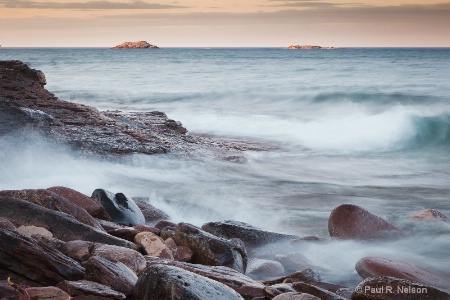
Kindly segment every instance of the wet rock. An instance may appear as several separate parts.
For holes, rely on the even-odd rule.
[[[4,217],[9,219],[15,223],[26,225],[33,225],[47,228],[57,238],[63,241],[80,240],[93,241],[106,244],[121,246],[137,250],[137,246],[133,243],[114,237],[85,224],[79,222],[69,215],[51,210],[35,204],[23,200],[7,197],[0,197],[0,203],[2,203],[2,208],[0,211],[0,217]]]
[[[363,278],[388,276],[408,280],[426,285],[434,286],[444,288],[448,288],[449,284],[439,277],[433,274],[421,269],[410,263],[397,261],[379,257],[364,257],[357,262],[355,268],[359,275],[363,277]]]
[[[104,230],[108,232],[117,229],[121,229],[130,228],[129,226],[125,226],[117,223],[105,220],[97,219],[96,219],[100,224],[103,228]]]
[[[38,235],[45,236],[51,238],[53,237],[53,234],[49,231],[46,229],[42,227],[32,226],[34,225],[28,226],[22,226],[24,225],[17,227],[17,232],[23,235],[30,237],[34,235]]]
[[[125,42],[119,45],[113,47],[113,49],[129,49],[146,48],[159,48],[158,46],[152,45],[145,41],[137,41],[135,42]]]
[[[177,245],[173,239],[174,238],[169,238],[164,241],[167,246],[173,251],[175,251],[176,250],[178,246]]]
[[[398,237],[402,235],[402,231],[398,228],[381,218],[356,205],[344,204],[335,208],[331,213],[328,223],[328,229],[331,236],[341,239],[348,239],[367,240]]]
[[[154,226],[156,228],[162,230],[166,227],[169,227],[176,228],[177,224],[174,223],[167,220],[161,220],[157,222]]]
[[[42,189],[38,189],[34,190],[30,189],[25,190],[6,190],[0,191],[0,196],[3,196],[15,198],[27,201],[41,206],[52,210],[62,212],[68,214],[72,216],[80,222],[93,227],[99,230],[103,231],[103,229],[99,223],[90,215],[83,208],[79,207],[68,200],[51,191]]]
[[[238,239],[230,240],[223,239],[204,231],[197,227],[186,223],[179,223],[176,229],[175,235],[172,237],[178,246],[186,246],[194,252],[193,262],[196,263],[214,266],[227,266],[243,273],[245,273],[247,264],[247,256],[246,249],[242,242]]]
[[[9,219],[5,218],[0,218],[0,228],[12,231],[16,231],[17,229],[16,227]]]
[[[321,299],[312,295],[304,293],[294,292],[289,292],[287,293],[281,294],[272,299],[275,300],[321,300]]]
[[[55,186],[46,189],[55,193],[68,200],[74,204],[84,209],[92,216],[99,219],[110,220],[112,219],[106,212],[104,208],[97,202],[93,199],[73,189],[61,186]]]
[[[165,258],[173,259],[173,255],[171,250],[164,242],[162,238],[150,232],[139,232],[135,237],[135,243],[143,247],[148,255]]]
[[[448,216],[441,212],[437,210],[433,209],[427,209],[419,212],[418,212],[411,217],[412,219],[425,220],[439,220],[447,222],[450,222],[450,218]]]
[[[123,239],[133,242],[135,237],[140,231],[136,229],[133,227],[128,227],[124,228],[121,228],[109,230],[108,229],[107,233],[117,237]]]
[[[150,204],[145,199],[141,198],[133,198],[133,199],[138,207],[139,207],[145,218],[145,222],[148,223],[155,223],[161,220],[165,220],[169,219],[169,217],[166,213]]]
[[[192,259],[194,255],[194,252],[187,247],[185,246],[178,246],[175,251],[174,254],[174,259],[181,262],[190,262]]]
[[[266,231],[246,223],[237,221],[227,220],[228,221],[206,223],[202,227],[203,230],[219,237],[226,238],[226,239],[237,238],[243,241],[246,247],[253,247],[284,240],[288,240],[298,238],[298,236],[288,235],[283,234],[274,232]]]
[[[263,288],[264,290],[264,285],[260,282],[254,280],[233,269],[222,266],[209,266],[197,264],[179,262],[179,261],[155,259],[146,258],[149,265],[160,264],[175,266],[219,282],[233,289],[247,299],[264,295]]]
[[[110,216],[112,221],[119,223],[133,226],[134,225],[141,224],[145,223],[145,219],[141,211],[134,201],[130,198],[121,193],[114,194],[108,191],[101,189],[97,189],[92,193],[92,198],[96,199],[105,209]]]
[[[134,226],[134,228],[140,232],[151,232],[157,235],[159,235],[161,231],[161,230],[158,229],[152,226],[147,225],[143,224],[139,224]]]
[[[34,240],[30,238],[11,231],[0,229],[0,267],[20,275],[28,279],[42,284],[46,284],[50,285],[55,284],[66,279],[75,280],[83,278],[84,274],[84,268],[80,266],[77,262],[58,251]]]
[[[113,262],[105,258],[97,256],[93,256],[86,261],[85,265],[86,269],[85,280],[93,281],[102,284],[106,285],[121,293],[125,294],[127,297],[133,293],[133,289],[137,281],[137,277],[135,273],[121,262]]]
[[[319,287],[312,283],[296,282],[292,283],[292,287],[298,292],[306,293],[317,297],[322,300],[346,300],[346,298],[344,298],[336,294],[325,289]]]
[[[300,281],[305,282],[319,282],[321,281],[320,274],[316,271],[312,269],[308,268],[302,270],[300,270],[288,275],[278,278],[264,281],[263,283],[267,285],[271,285],[288,282],[296,282]]]
[[[160,237],[164,240],[168,240],[166,239],[172,238],[172,240],[174,236],[176,231],[176,227],[164,227],[160,232]]]
[[[27,293],[29,297],[28,298],[24,295],[22,294],[14,299],[21,300],[70,300],[70,296],[65,292],[57,287],[50,286],[48,287],[36,287],[26,288],[25,290]]]
[[[135,287],[133,295],[134,299],[139,300],[169,300],[173,299],[186,300],[222,300],[243,299],[239,294],[232,289],[218,282],[174,266],[155,264],[148,267],[140,277]]]
[[[112,289],[108,286],[96,282],[85,280],[81,280],[77,281],[64,281],[57,284],[57,287],[69,294],[72,297],[81,295],[86,296],[92,296],[105,297],[109,299],[119,300],[123,300],[127,297],[122,293],[120,293]]]
[[[277,284],[269,286],[268,286],[264,288],[264,292],[267,298],[273,298],[279,295],[290,292],[295,292],[295,290],[293,289],[291,284]]]
[[[285,273],[283,265],[279,262],[265,259],[254,258],[249,260],[246,272],[246,275],[256,280],[263,280],[280,276]]]
[[[146,260],[140,253],[134,250],[127,248],[111,245],[95,243],[76,240],[78,241],[71,241],[66,243],[64,247],[64,253],[68,256],[81,262],[84,262],[93,256],[97,256],[123,263],[137,274],[139,274],[146,268]]]
[[[375,278],[367,278],[356,287],[351,299],[354,300],[425,300],[450,300],[450,295],[448,293],[430,286],[412,282],[408,280],[391,277],[377,277]]]

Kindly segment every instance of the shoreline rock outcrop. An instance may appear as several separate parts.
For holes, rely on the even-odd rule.
[[[114,46],[113,49],[159,49],[159,47],[155,45],[149,44],[148,42],[144,41],[137,41],[135,42],[125,42],[119,45]]]

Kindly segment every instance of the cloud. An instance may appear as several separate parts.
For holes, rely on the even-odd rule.
[[[23,0],[0,0],[0,7],[9,8],[36,9],[69,9],[92,10],[102,10],[125,9],[163,9],[186,8],[185,6],[169,5],[154,3],[149,3],[142,1],[121,2],[101,1],[73,2],[42,2]]]

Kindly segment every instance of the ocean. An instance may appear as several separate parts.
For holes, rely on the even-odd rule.
[[[409,232],[408,237],[391,241],[364,242],[352,241],[334,241],[293,246],[289,251],[302,253],[317,264],[332,271],[321,275],[324,281],[354,285],[362,280],[354,270],[355,263],[364,256],[378,256],[411,262],[426,270],[450,276],[450,223],[411,221],[410,216],[423,209],[436,209],[450,216],[450,48],[349,48],[330,50],[289,50],[278,48],[177,48],[122,50],[99,48],[0,48],[0,60],[17,59],[43,71],[47,78],[46,88],[61,99],[93,106],[101,110],[146,111],[159,110],[181,123],[193,134],[211,135],[258,142],[272,146],[275,150],[244,153],[247,162],[242,164],[203,157],[187,157],[174,154],[149,156],[136,154],[114,159],[97,159],[77,156],[68,149],[30,133],[14,136],[21,146],[10,142],[12,137],[0,139],[0,189],[45,188],[61,184],[90,195],[95,188],[150,198],[150,203],[167,212],[175,222],[185,221],[200,226],[205,222],[234,219],[265,229],[302,236],[313,235],[328,238],[327,221],[333,208],[344,203],[356,204]],[[274,247],[261,250],[266,257],[288,250]]]

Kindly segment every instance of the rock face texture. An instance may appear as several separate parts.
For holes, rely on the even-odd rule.
[[[156,111],[150,112],[127,112],[113,111],[101,112],[92,107],[60,100],[43,87],[46,83],[45,76],[41,71],[30,68],[21,61],[0,61],[0,137],[24,129],[32,129],[57,142],[67,145],[84,153],[118,155],[132,153],[157,154],[161,153],[174,152],[185,154],[196,152],[226,159],[230,157],[240,156],[240,151],[251,150],[267,150],[271,147],[253,143],[196,136],[187,134],[187,130],[179,122],[169,119],[165,113]]]
[[[144,41],[137,41],[135,42],[125,42],[119,45],[113,47],[113,49],[138,49],[143,48],[158,49],[159,47],[155,45],[149,44],[148,42]]]

